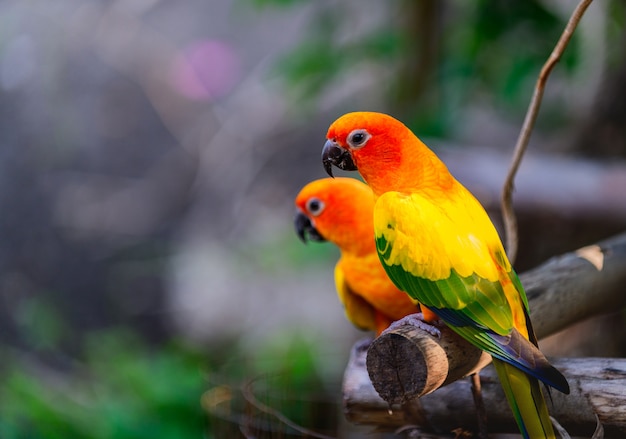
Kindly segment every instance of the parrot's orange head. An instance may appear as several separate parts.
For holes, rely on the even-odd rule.
[[[402,191],[409,191],[421,185],[435,185],[440,183],[436,175],[449,175],[445,166],[403,123],[386,114],[370,112],[356,112],[343,115],[330,126],[322,153],[323,165],[328,174],[332,176],[332,165],[344,170],[358,170],[375,194],[379,195],[389,190]]]
[[[343,249],[360,243],[365,240],[368,245],[374,245],[373,216],[374,197],[370,188],[361,181],[350,178],[324,178],[312,182],[303,187],[295,199],[295,203],[297,210],[294,220],[297,234],[305,243],[307,239],[314,241],[331,241]]]
[[[401,163],[406,145],[411,144],[410,138],[417,139],[407,127],[399,121],[386,114],[371,112],[356,112],[343,115],[330,126],[327,135],[327,141],[323,148],[322,157],[324,166],[328,174],[332,176],[332,165],[344,170],[359,170],[365,179],[371,185],[372,176],[370,171],[384,169],[388,171],[394,171]]]

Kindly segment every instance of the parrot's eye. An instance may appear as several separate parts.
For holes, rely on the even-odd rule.
[[[307,201],[306,207],[307,209],[312,215],[317,216],[323,211],[325,206],[323,202],[317,198],[312,198]]]
[[[347,138],[347,142],[351,148],[359,148],[365,145],[371,136],[366,130],[362,129],[358,129],[353,131],[349,134]]]

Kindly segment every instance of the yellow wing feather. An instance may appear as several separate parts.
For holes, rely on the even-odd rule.
[[[374,307],[363,298],[353,292],[350,288],[346,281],[345,275],[339,262],[335,268],[335,280],[336,288],[339,299],[343,306],[348,320],[357,327],[364,330],[376,330],[376,319]]]
[[[499,271],[494,259],[496,253],[505,254],[502,245],[495,229],[481,205],[466,191],[458,191],[454,196],[442,197],[434,201],[425,193],[402,194],[397,192],[388,192],[379,197],[375,207],[374,222],[376,237],[384,237],[387,242],[393,243],[393,249],[385,262],[390,265],[400,265],[407,271],[430,280],[448,279],[453,268],[459,276],[466,277],[475,274],[489,281],[499,281]],[[510,271],[510,266],[505,257],[503,270]]]

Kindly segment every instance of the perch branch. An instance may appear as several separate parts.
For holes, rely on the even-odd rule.
[[[396,405],[391,406],[378,395],[368,380],[361,353],[351,357],[344,380],[344,404],[347,420],[357,424],[374,424],[381,428],[396,428],[409,424],[417,424],[429,431],[447,433],[456,428],[476,431],[476,415],[473,403],[469,380],[460,380],[440,389],[436,392],[413,400],[408,404],[412,408],[408,412],[404,406]],[[590,437],[596,427],[596,414],[602,424],[607,437],[625,437],[626,425],[626,359],[591,358],[552,359],[553,364],[566,375],[572,390],[568,396],[555,391],[551,392],[550,412],[570,434]],[[489,415],[489,428],[491,432],[518,432],[517,427],[509,409],[494,369],[490,364],[481,373],[482,393],[486,410]],[[419,413],[419,418],[414,417],[413,413]]]
[[[516,258],[518,244],[516,219],[512,203],[512,194],[515,177],[528,143],[540,106],[548,76],[562,55],[575,29],[592,0],[582,0],[575,9],[555,47],[540,73],[514,151],[514,156],[502,190],[501,202],[506,233],[506,250],[512,264]]]
[[[623,287],[626,283],[626,232],[605,241],[553,258],[535,269],[521,275],[521,280],[526,288],[534,328],[539,338],[548,336],[582,319],[595,315],[607,313],[626,307],[626,296],[623,292]],[[370,346],[367,357],[368,372],[374,387],[389,404],[413,404],[416,397],[425,395],[441,386],[473,373],[489,362],[490,357],[444,328],[439,339],[417,328],[403,326],[379,336]],[[353,371],[348,368],[345,379],[349,380]],[[346,395],[346,401],[353,401],[355,395]],[[353,389],[353,386],[344,386],[345,391]]]
[[[477,372],[491,361],[491,357],[457,335],[447,327],[441,327],[441,337],[434,336],[422,329],[406,325],[384,333],[372,342],[367,355],[367,368],[375,388],[383,399],[392,404],[405,404],[415,398],[429,393],[460,378]]]

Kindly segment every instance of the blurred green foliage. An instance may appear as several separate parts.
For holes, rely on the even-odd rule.
[[[373,29],[357,40],[350,40],[341,44],[337,43],[337,35],[340,24],[336,14],[328,14],[317,16],[311,25],[311,37],[304,41],[288,54],[278,61],[276,68],[286,79],[288,84],[292,89],[297,91],[299,96],[306,101],[315,102],[315,98],[343,74],[350,74],[351,69],[358,69],[360,65],[369,61],[377,63],[392,62],[402,56],[406,47],[406,42],[397,30],[384,28]]]
[[[87,335],[84,340],[84,358],[71,364],[67,369],[58,370],[24,354],[8,350],[3,351],[3,385],[0,391],[0,404],[3,408],[0,420],[0,436],[4,438],[150,438],[177,438],[200,437],[207,421],[198,400],[206,384],[202,374],[202,358],[198,353],[175,344],[154,350],[126,330],[109,330]]]
[[[620,66],[623,62],[624,53],[622,49],[623,47],[624,30],[626,27],[626,2],[615,0],[608,3],[607,14],[607,39],[618,42],[619,43],[614,45],[616,50],[608,51],[607,62],[609,68],[620,68]]]
[[[518,119],[524,114],[539,72],[555,45],[568,20],[544,2],[537,0],[514,2],[503,0],[482,0],[477,2],[424,0],[417,2],[409,0],[387,2],[387,12],[377,20],[367,20],[368,8],[359,8],[360,4],[343,3],[334,1],[316,2],[308,1],[309,5],[314,4],[308,30],[301,43],[277,62],[276,69],[285,79],[299,105],[314,102],[323,93],[341,85],[341,78],[347,75],[359,75],[363,69],[377,68],[381,71],[392,71],[390,76],[382,76],[378,85],[387,99],[387,105],[423,135],[451,135],[458,120],[460,108],[470,105],[473,100],[488,98],[493,106],[499,107]],[[566,77],[579,66],[579,36],[575,34],[560,62],[560,69]],[[285,7],[306,1],[262,0],[248,0],[254,5]]]
[[[502,102],[524,110],[529,102],[531,88],[534,84],[541,68],[546,61],[565,27],[566,21],[547,9],[544,2],[533,1],[515,2],[483,0],[470,7],[463,8],[462,19],[447,28],[445,48],[446,58],[443,65],[451,65],[444,80],[467,82],[473,80],[482,91],[487,91]],[[577,40],[575,37],[561,59],[561,65],[568,70],[575,68],[577,59]]]
[[[281,423],[274,415],[265,413],[245,398],[241,391],[248,382],[248,391],[261,401],[299,424],[332,430],[336,426],[338,394],[333,395],[323,386],[334,380],[320,370],[320,356],[315,345],[298,335],[281,333],[260,343],[251,350],[233,340],[202,350],[174,340],[159,346],[150,345],[129,329],[113,328],[82,334],[72,334],[65,326],[52,304],[33,297],[20,312],[34,324],[27,328],[33,342],[31,351],[6,347],[0,348],[2,385],[0,389],[0,437],[6,439],[47,438],[79,439],[182,438],[241,437],[242,429],[260,438],[302,437],[299,433]],[[81,347],[79,354],[65,355],[58,349],[67,337],[77,338],[74,344]]]
[[[222,405],[211,404],[206,397],[203,404],[209,412],[223,421],[221,425],[216,426],[217,437],[235,437],[235,430],[242,429],[249,437],[266,438],[279,438],[302,437],[302,433],[280,421],[276,416],[283,416],[298,426],[331,435],[335,434],[339,414],[339,376],[333,375],[342,370],[342,366],[336,365],[336,354],[330,359],[321,353],[320,346],[299,335],[283,331],[263,341],[246,355],[229,353],[231,360],[224,361],[212,381],[215,385],[205,396],[227,391],[228,397]],[[327,368],[319,367],[327,361],[337,367]]]

